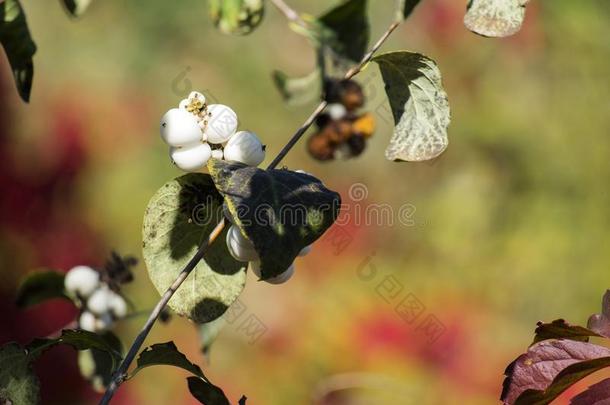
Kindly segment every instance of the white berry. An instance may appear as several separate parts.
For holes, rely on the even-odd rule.
[[[238,124],[236,113],[229,107],[221,104],[213,104],[208,107],[207,124],[205,132],[207,136],[208,142],[215,144],[220,144],[225,142],[235,134]]]
[[[295,267],[292,263],[289,268],[285,271],[277,276],[264,280],[264,281],[268,283],[277,285],[278,284],[282,284],[286,282],[293,276],[295,272]],[[261,278],[260,263],[259,261],[255,261],[250,263],[250,268],[253,273],[260,279]]]
[[[100,282],[99,277],[99,273],[90,267],[86,266],[76,266],[67,273],[64,280],[64,286],[67,292],[77,294],[84,298],[89,297],[98,287]]]
[[[253,243],[244,237],[237,226],[233,225],[228,229],[226,240],[228,249],[230,253],[236,260],[244,262],[259,260],[259,256],[254,247]]]
[[[199,101],[203,104],[205,104],[206,100],[205,96],[201,93],[196,91],[192,91],[189,95],[187,100],[191,100],[195,99]]]
[[[259,139],[254,133],[247,131],[240,131],[230,138],[225,147],[224,152],[224,160],[241,162],[250,166],[258,166],[264,160],[265,156],[264,146]]]
[[[175,108],[169,110],[161,119],[160,129],[161,137],[168,145],[176,147],[191,145],[200,142],[202,138],[202,132],[194,115],[183,109]]]
[[[180,101],[178,108],[181,109],[186,110],[190,102],[188,99],[184,99]]]
[[[95,332],[96,330],[96,319],[95,315],[88,311],[85,311],[80,315],[79,320],[79,328],[90,332]]]
[[[211,157],[215,159],[222,160],[223,158],[223,151],[220,149],[214,149],[216,150],[212,150],[212,152]]]
[[[210,146],[206,143],[201,143],[197,145],[180,148],[170,148],[170,156],[172,160],[179,169],[189,172],[195,172],[199,171],[205,167],[212,153]]]
[[[342,104],[338,103],[334,103],[329,105],[328,104],[327,111],[328,113],[333,120],[339,120],[343,118],[347,113],[346,107]]]
[[[100,288],[91,295],[87,302],[87,309],[93,313],[97,315],[102,315],[108,312],[110,308],[110,303],[112,299],[113,292],[105,285]]]
[[[312,249],[312,245],[309,245],[305,247],[299,252],[298,256],[301,257],[308,255],[311,251]]]
[[[128,309],[127,304],[125,300],[120,294],[114,293],[111,298],[109,304],[110,309],[116,318],[122,318],[126,316]]]

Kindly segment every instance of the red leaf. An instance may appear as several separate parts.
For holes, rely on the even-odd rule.
[[[610,349],[589,343],[570,340],[558,340],[552,339],[540,342],[531,346],[526,353],[520,356],[508,366],[505,372],[506,378],[503,385],[501,400],[507,405],[519,403],[538,404],[546,404],[550,402],[571,385],[593,372],[610,365]]]
[[[610,377],[597,383],[591,386],[585,391],[578,395],[573,398],[570,403],[572,405],[610,405]]]

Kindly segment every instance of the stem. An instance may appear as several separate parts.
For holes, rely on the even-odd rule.
[[[197,252],[181,272],[173,283],[165,292],[151,313],[144,326],[133,342],[125,358],[115,373],[111,382],[99,404],[107,405],[120,385],[124,381],[128,369],[160,314],[174,294],[203,257],[208,246],[213,243],[224,229],[226,222],[223,218],[199,247]],[[274,159],[268,166],[267,170],[274,169],[296,144],[327,106],[328,102],[322,101],[298,130],[294,134]],[[344,79],[351,79],[362,70],[392,33],[401,23],[397,21],[392,23],[371,49],[362,59],[359,64],[353,67],[345,74]],[[286,10],[292,10],[281,0],[271,0],[278,8],[286,6]]]
[[[289,21],[297,24],[304,28],[308,28],[308,24],[301,18],[298,12],[297,12],[286,3],[282,0],[271,0],[272,4],[281,12],[282,12]]]

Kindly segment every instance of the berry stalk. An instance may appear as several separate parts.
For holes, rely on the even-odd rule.
[[[165,292],[151,313],[144,326],[133,342],[128,352],[113,377],[104,395],[98,405],[105,405],[109,404],[118,387],[124,382],[129,368],[153,326],[173,295],[178,289],[203,257],[207,247],[213,243],[224,229],[227,221],[223,219],[203,242],[194,256],[180,273],[174,282]],[[273,169],[277,166],[296,144],[324,110],[329,103],[322,101],[286,144],[274,159],[268,166],[267,170]],[[350,79],[357,75],[372,58],[379,49],[400,24],[400,21],[394,21],[358,64],[350,69],[343,78]]]

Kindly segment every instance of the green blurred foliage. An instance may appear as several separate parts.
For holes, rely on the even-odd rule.
[[[239,320],[225,327],[211,353],[211,365],[203,369],[233,399],[245,393],[253,404],[311,403],[311,398],[339,373],[366,373],[350,383],[364,386],[346,393],[384,403],[491,403],[500,395],[503,368],[531,342],[536,321],[564,317],[573,323],[585,323],[588,315],[598,310],[602,294],[610,284],[610,157],[610,91],[610,9],[606,0],[582,2],[563,0],[530,2],[523,31],[510,39],[492,40],[472,35],[461,24],[465,5],[448,0],[425,0],[383,49],[406,49],[423,53],[438,61],[452,108],[449,149],[435,162],[412,164],[387,162],[382,153],[391,134],[390,118],[376,66],[370,66],[361,76],[369,97],[369,109],[376,112],[380,127],[361,159],[321,164],[309,159],[301,142],[283,163],[290,168],[310,171],[342,194],[344,202],[355,208],[347,192],[354,182],[367,186],[369,197],[360,204],[389,204],[395,211],[407,203],[416,207],[413,226],[345,226],[351,244],[338,255],[327,238],[319,242],[311,255],[299,261],[296,278],[281,287],[258,283],[251,275],[241,300],[247,309]],[[79,215],[120,252],[140,254],[142,216],[148,200],[163,183],[180,173],[171,165],[157,128],[160,116],[192,89],[204,90],[237,111],[243,129],[255,130],[268,145],[269,160],[309,113],[309,108],[284,107],[270,77],[274,68],[302,75],[313,69],[314,55],[305,39],[290,32],[282,16],[269,6],[263,25],[247,37],[224,36],[213,28],[204,0],[95,2],[79,21],[68,20],[58,4],[22,1],[39,50],[34,59],[37,71],[30,105],[22,104],[14,93],[11,113],[17,118],[11,134],[16,156],[27,157],[31,147],[44,141],[45,120],[62,105],[80,116],[86,125],[86,141],[91,158],[78,187]],[[402,297],[411,291],[425,307],[425,314],[434,314],[447,329],[438,342],[427,344],[416,323],[406,324],[375,290],[386,275],[393,275],[403,287]],[[146,372],[126,385],[134,403],[162,404],[188,396],[181,371],[160,368]],[[176,319],[168,326],[156,326],[150,342],[176,340],[177,346],[199,361],[197,332],[186,320]],[[149,308],[159,298],[141,266],[128,293],[141,309]],[[376,39],[394,15],[393,10],[371,1],[372,37]],[[267,327],[266,333],[252,345],[240,323],[252,313]],[[316,15],[327,9],[327,1],[292,0],[293,7]],[[362,280],[357,271],[368,257],[379,273],[371,282]],[[133,319],[121,326],[122,336],[132,337],[144,319]]]

